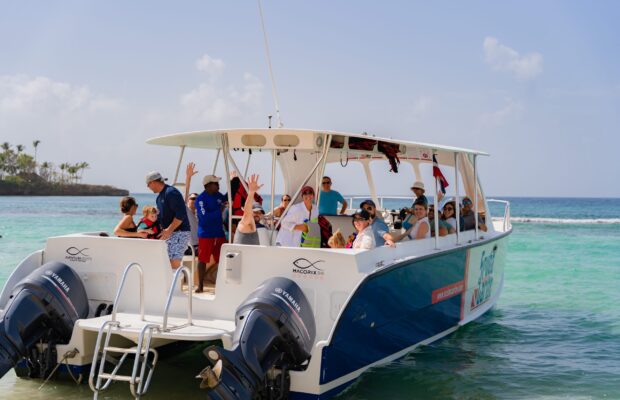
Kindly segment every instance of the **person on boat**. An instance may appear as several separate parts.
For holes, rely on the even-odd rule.
[[[371,218],[371,226],[374,236],[376,246],[382,246],[385,244],[385,240],[383,238],[384,235],[389,232],[389,227],[379,215],[377,215],[377,210],[374,201],[367,199],[360,203],[360,208],[365,209],[370,214]]]
[[[290,203],[291,199],[290,195],[286,194],[284,194],[281,198],[281,204],[274,208],[273,212],[269,214],[276,218],[280,218],[282,214],[286,208]]]
[[[456,210],[455,201],[448,201],[444,206],[442,212],[442,220],[444,221],[450,226],[449,233],[454,233],[457,227],[456,224]]]
[[[185,194],[187,213],[190,225],[190,230],[191,234],[190,243],[194,250],[194,254],[198,255],[198,221],[196,212],[195,201],[198,195],[197,193],[189,193],[190,191],[192,177],[199,172],[195,169],[195,163],[191,162],[186,166],[186,171]],[[189,248],[185,251],[185,255],[191,255],[193,251]]]
[[[319,215],[330,215],[345,214],[348,204],[342,195],[337,191],[331,189],[332,182],[331,177],[325,176],[322,179],[322,189],[320,194],[319,205]],[[339,213],[338,210],[338,203],[342,204]]]
[[[328,244],[329,248],[345,248],[347,243],[343,235],[340,230],[338,228],[328,240],[327,244]]]
[[[371,227],[371,215],[366,209],[358,209],[353,215],[352,221],[357,233],[357,235],[352,245],[352,249],[371,249],[376,247],[375,237]]]
[[[153,231],[138,231],[138,228],[133,219],[133,217],[136,213],[138,205],[134,197],[129,196],[121,197],[120,204],[120,210],[124,215],[114,229],[114,234],[119,237],[142,238],[146,238]]]
[[[420,181],[415,181],[411,188],[411,189],[416,197],[411,207],[411,208],[401,210],[402,227],[406,230],[410,228],[416,223],[417,219],[414,212],[414,205],[418,202],[422,202],[428,205],[428,198],[424,195],[425,189],[424,183]]]
[[[438,217],[439,236],[442,237],[455,232],[453,228],[442,219],[442,212],[438,211]],[[434,209],[434,205],[428,205],[428,216],[431,232],[431,236],[435,237],[435,231],[434,216],[435,218]]]
[[[263,185],[258,185],[259,175],[255,174],[252,174],[247,184],[248,186],[248,195],[245,200],[242,219],[238,223],[233,242],[237,244],[252,245],[259,245],[258,227],[262,227],[260,221],[264,214],[264,211],[259,203],[253,203],[254,196]]]
[[[139,232],[144,231],[149,232],[147,239],[156,239],[161,231],[158,220],[158,211],[156,207],[151,205],[147,205],[143,207],[142,212],[143,216],[140,220],[137,227]]]
[[[415,203],[414,204],[414,211],[416,218],[415,224],[413,225],[403,233],[387,233],[384,237],[387,245],[394,247],[395,243],[401,241],[404,237],[408,237],[414,240],[429,238],[431,237],[431,231],[429,221],[427,216],[428,204],[421,200]]]
[[[216,279],[218,266],[220,257],[221,247],[226,240],[223,224],[222,212],[227,206],[227,197],[223,194],[219,192],[219,182],[221,178],[214,175],[205,175],[202,180],[204,191],[197,198],[195,202],[197,211],[198,223],[198,233],[199,247],[198,256],[199,260],[198,265],[198,287],[196,291],[198,293],[202,292],[206,273],[207,282],[214,284]]]
[[[416,197],[412,206],[412,208],[413,208],[416,202],[423,202],[428,205],[428,200],[424,193],[425,193],[425,188],[424,183],[420,181],[416,181],[412,186],[411,189],[414,193]]]
[[[318,211],[313,202],[315,194],[314,189],[310,186],[304,186],[301,191],[302,198],[302,202],[296,204],[290,207],[288,212],[281,220],[281,228],[278,232],[276,243],[285,247],[300,247],[302,244],[302,234],[307,234],[310,232],[309,223],[318,220]],[[320,244],[320,236],[319,238],[319,246]]]
[[[182,194],[175,188],[165,183],[164,179],[160,173],[156,171],[152,171],[146,175],[146,183],[148,188],[153,192],[158,194],[156,201],[158,212],[158,220],[162,229],[158,239],[166,240],[170,264],[173,269],[177,269],[181,265],[182,258],[190,240],[191,232],[185,204]]]
[[[468,197],[463,197],[462,204],[462,210],[460,216],[461,217],[460,226],[462,231],[471,230],[475,229],[475,215],[473,208],[473,204],[472,200]],[[478,229],[486,232],[487,228],[483,220],[479,214],[478,216]]]

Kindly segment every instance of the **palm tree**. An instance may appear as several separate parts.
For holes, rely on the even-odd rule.
[[[35,150],[34,158],[35,164],[36,166],[37,156],[37,151],[38,145],[42,142],[39,140],[34,140],[33,142],[34,152]]]
[[[61,183],[64,183],[64,171],[69,167],[68,163],[61,163],[59,167],[61,171],[61,175],[60,179]]]
[[[78,168],[80,172],[80,177],[79,175],[80,182],[82,179],[84,170],[89,168],[89,164],[86,162],[82,162],[76,165]]]
[[[24,150],[24,146],[20,144],[18,144],[17,146],[16,144],[16,149],[18,154],[22,152]]]

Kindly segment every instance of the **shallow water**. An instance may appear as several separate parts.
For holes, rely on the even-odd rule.
[[[343,399],[447,399],[620,399],[620,224],[612,221],[620,218],[620,199],[538,199],[516,198],[512,200],[512,215],[518,218],[509,242],[504,291],[496,307],[479,320],[464,327],[441,341],[420,349],[391,364],[375,368],[363,375],[360,380],[338,398]],[[4,282],[20,259],[43,246],[48,236],[80,231],[111,231],[119,217],[116,198],[0,197],[0,283]],[[193,376],[204,366],[197,349],[168,358],[157,367],[156,379],[146,398],[155,399],[197,398],[204,396]],[[0,380],[0,398],[61,399],[88,399],[93,397],[87,385],[76,386],[69,382],[51,382],[39,389],[41,382],[17,379],[12,372]],[[127,385],[117,384],[100,399],[124,399],[130,397]],[[137,195],[140,205],[153,204],[153,195]],[[527,222],[530,218],[545,219]]]

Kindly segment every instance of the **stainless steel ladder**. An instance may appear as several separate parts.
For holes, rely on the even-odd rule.
[[[154,331],[161,332],[167,332],[192,325],[192,299],[193,275],[188,267],[182,267],[177,270],[174,276],[168,295],[164,311],[163,324],[145,324],[140,332],[137,345],[129,348],[116,347],[109,344],[113,329],[118,329],[122,328],[116,317],[117,306],[129,271],[134,267],[138,269],[140,280],[140,320],[145,322],[144,311],[144,287],[142,267],[137,263],[129,263],[125,269],[115,298],[111,320],[105,322],[99,330],[94,351],[89,378],[89,385],[94,394],[94,399],[96,400],[100,392],[108,388],[113,381],[124,381],[129,383],[132,395],[138,399],[148,391],[158,358],[158,351],[150,348]],[[168,314],[175,287],[181,274],[185,274],[188,282],[188,298],[187,323],[173,328],[168,327]],[[121,375],[117,374],[129,355],[134,355],[134,362],[131,375]],[[122,354],[121,358],[116,361],[114,369],[108,373],[104,371],[105,363],[108,358],[108,353]],[[102,337],[105,342],[101,348]],[[95,380],[95,371],[97,375]]]

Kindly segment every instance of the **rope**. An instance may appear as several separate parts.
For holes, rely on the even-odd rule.
[[[74,358],[79,352],[77,348],[72,349],[74,350],[70,350],[65,353],[62,360],[53,369],[45,380],[37,390],[41,390],[47,383],[52,377],[62,363],[65,363],[67,370],[72,378],[76,384],[80,385],[82,378],[82,374],[80,374],[79,378],[75,378],[67,361],[65,361],[69,358]]]
[[[282,128],[283,126],[280,115],[279,102],[275,81],[273,74],[271,59],[269,49],[268,40],[265,28],[262,8],[261,1],[257,0],[259,11],[264,40],[265,51],[268,65],[269,72],[272,88],[272,93],[274,100],[276,114],[278,121],[278,128]]]

